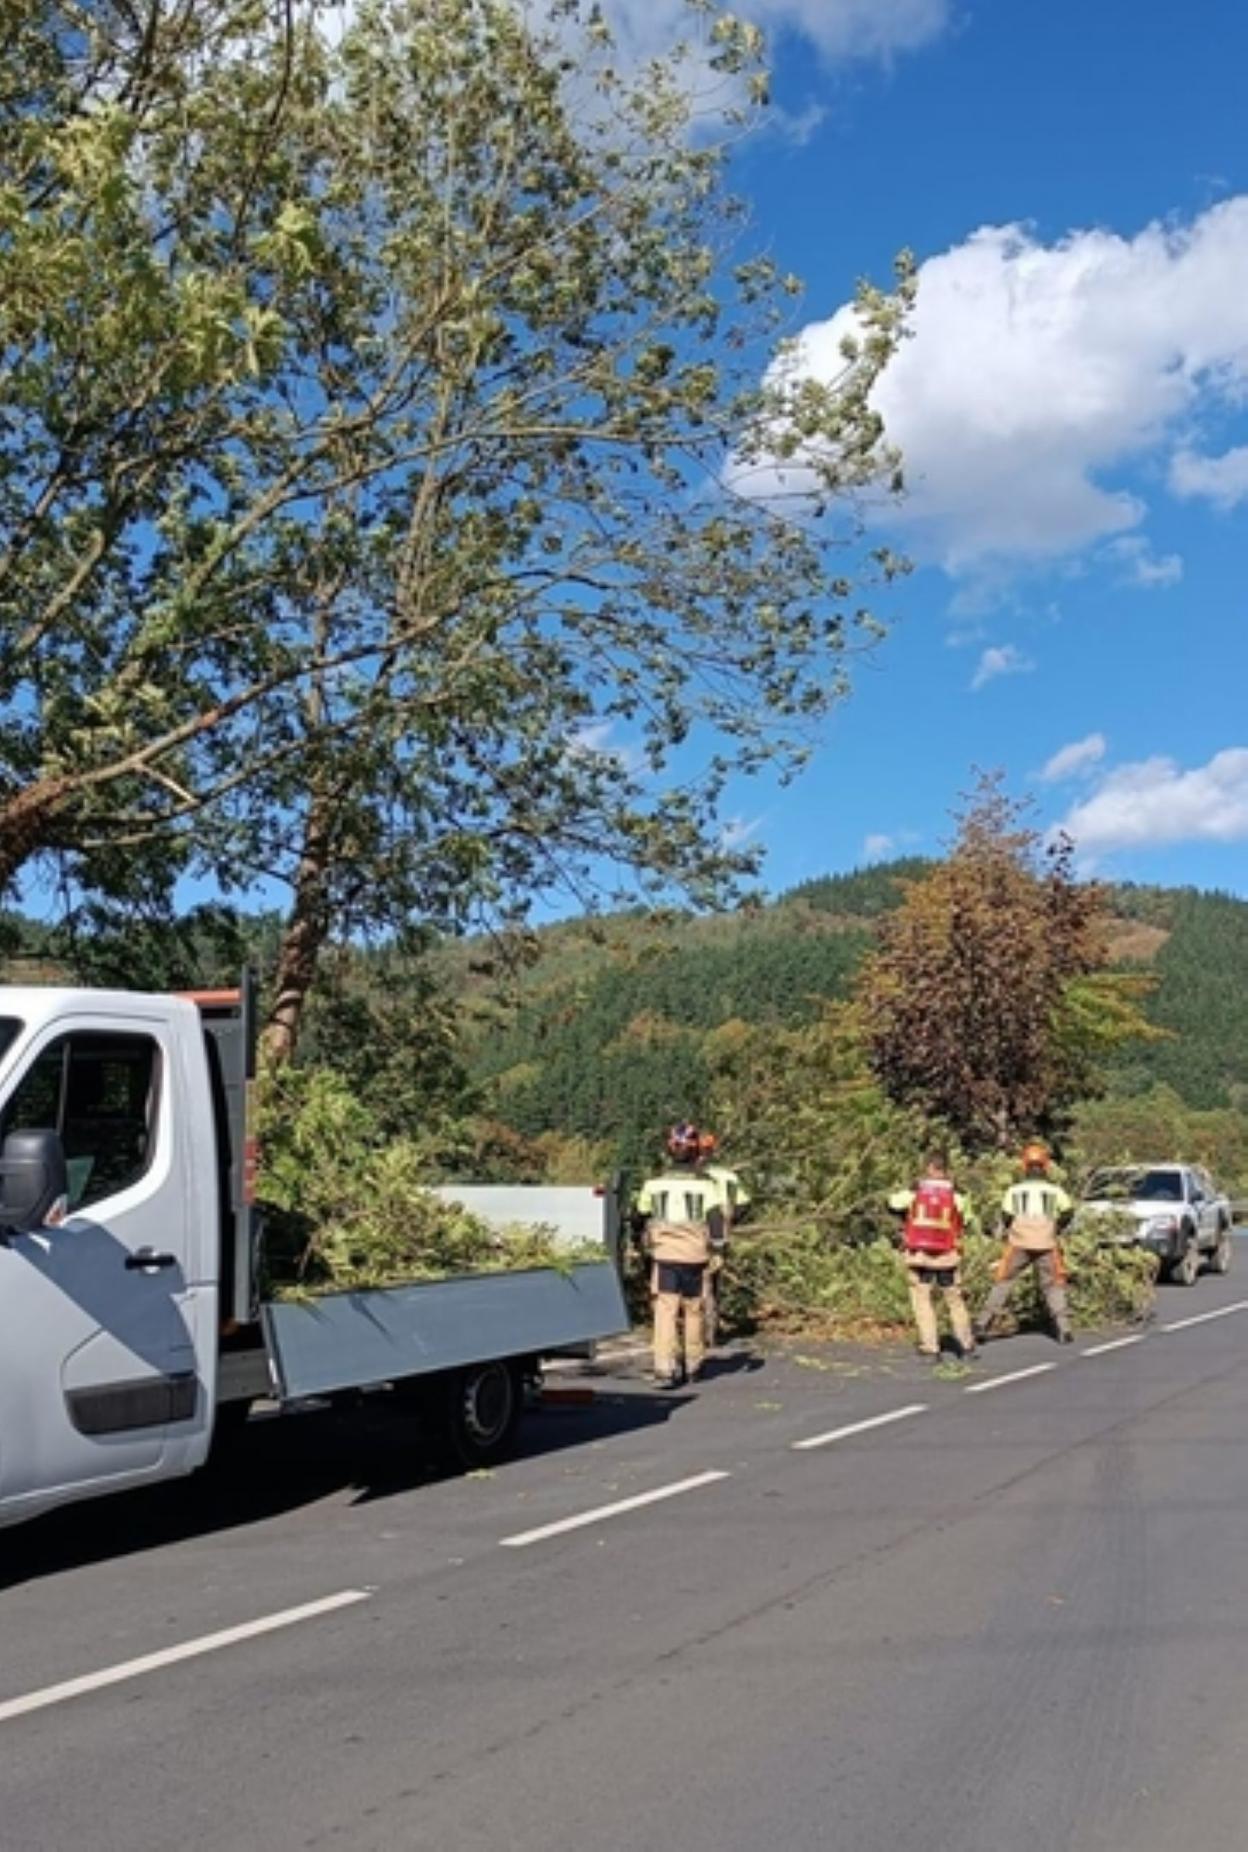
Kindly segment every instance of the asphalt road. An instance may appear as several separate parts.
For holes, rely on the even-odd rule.
[[[941,1381],[907,1355],[866,1363],[847,1352],[732,1358],[695,1396],[659,1396],[629,1372],[600,1378],[597,1405],[536,1412],[522,1459],[486,1478],[430,1479],[403,1424],[383,1411],[254,1423],[219,1472],[191,1486],[88,1506],[0,1538],[0,1845],[4,1852],[229,1852],[244,1848],[412,1852],[616,1852],[635,1845],[691,1852],[906,1852],[956,1846],[962,1852],[1240,1852],[1248,1814],[1248,1267],[1241,1276],[1162,1292],[1158,1326],[1136,1343],[1059,1350],[1037,1335],[994,1345],[972,1376]]]

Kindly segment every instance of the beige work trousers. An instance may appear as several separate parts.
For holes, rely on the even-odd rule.
[[[724,1268],[724,1257],[721,1249],[712,1252],[704,1272],[703,1301],[704,1348],[711,1349],[717,1344],[719,1332],[719,1278]]]
[[[659,1379],[669,1379],[681,1375],[682,1369],[692,1376],[701,1368],[705,1355],[705,1312],[702,1285],[700,1280],[695,1294],[664,1290],[661,1282],[654,1301],[654,1373]]]
[[[1059,1333],[1069,1329],[1069,1314],[1065,1267],[1060,1249],[1029,1250],[1008,1240],[994,1274],[994,1284],[980,1314],[980,1327],[985,1330],[1005,1308],[1009,1301],[1016,1281],[1029,1266],[1034,1266],[1047,1307]]]
[[[969,1315],[962,1288],[960,1268],[956,1266],[935,1267],[916,1256],[907,1260],[910,1300],[917,1329],[919,1348],[925,1354],[937,1355],[940,1349],[935,1295],[939,1290],[943,1295],[954,1337],[962,1351],[971,1349],[974,1343]]]

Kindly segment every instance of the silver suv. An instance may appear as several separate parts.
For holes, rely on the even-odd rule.
[[[1081,1220],[1113,1212],[1130,1218],[1135,1224],[1134,1235],[1125,1235],[1159,1255],[1161,1276],[1186,1286],[1193,1285],[1204,1265],[1219,1275],[1229,1272],[1233,1254],[1231,1207],[1205,1169],[1190,1165],[1167,1163],[1099,1169],[1090,1178],[1081,1206]]]

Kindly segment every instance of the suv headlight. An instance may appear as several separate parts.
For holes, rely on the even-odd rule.
[[[1149,1217],[1144,1224],[1144,1233],[1152,1236],[1171,1235],[1177,1227],[1177,1218],[1171,1215]]]

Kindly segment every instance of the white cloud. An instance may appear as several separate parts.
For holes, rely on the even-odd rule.
[[[764,814],[752,817],[734,816],[725,819],[720,828],[719,836],[720,846],[723,851],[729,853],[746,847],[756,836],[766,820]]]
[[[1169,482],[1172,493],[1183,499],[1206,498],[1223,511],[1229,511],[1241,502],[1248,501],[1248,446],[1239,446],[1216,456],[1199,454],[1185,448],[1178,451],[1171,460]]]
[[[764,28],[773,38],[786,33],[800,34],[830,60],[887,59],[897,53],[917,49],[937,37],[950,22],[952,0],[743,0],[733,10]],[[602,0],[602,9],[625,59],[634,66],[662,54],[690,31],[691,16],[686,0]]]
[[[1173,758],[1158,756],[1118,767],[1107,774],[1092,794],[1070,810],[1060,827],[1074,840],[1081,857],[1089,862],[1117,850],[1195,841],[1230,842],[1248,839],[1248,747],[1233,747],[1217,753],[1206,765],[1185,770]]]
[[[586,722],[568,734],[567,751],[570,758],[581,760],[599,758],[613,761],[624,773],[633,774],[640,773],[646,763],[644,752],[637,746],[617,737],[616,721],[606,718]]]
[[[1078,741],[1066,745],[1053,754],[1038,774],[1040,781],[1047,783],[1062,782],[1085,774],[1103,759],[1107,750],[1107,742],[1103,733],[1095,732]]]
[[[611,744],[615,723],[610,719],[602,719],[586,723],[574,730],[569,739],[569,751],[573,756],[593,757],[614,752],[616,748]]]
[[[1119,583],[1144,589],[1155,589],[1174,585],[1182,579],[1184,567],[1183,559],[1179,554],[1156,555],[1145,538],[1139,535],[1121,536],[1105,548],[1106,556],[1120,566]]]
[[[1129,469],[1166,454],[1205,412],[1240,404],[1248,387],[1248,195],[1216,203],[1185,227],[1156,223],[1129,239],[1106,230],[1077,231],[1048,246],[1023,225],[989,226],[922,265],[911,334],[877,386],[877,406],[904,457],[910,494],[903,516],[912,550],[958,574],[987,575],[1069,557],[1139,527],[1148,511],[1131,485]],[[800,335],[794,364],[823,379],[843,373],[842,342],[855,328],[853,308],[845,307]],[[1223,496],[1242,491],[1240,452],[1225,459],[1175,460],[1179,487],[1194,492],[1193,464],[1222,466]],[[1168,583],[1178,574],[1172,557],[1156,565]]]
[[[872,833],[865,836],[862,853],[865,859],[872,862],[885,859],[893,854],[897,846],[896,840],[892,835],[885,833]]]
[[[992,681],[1005,676],[1031,672],[1037,666],[1012,643],[1000,646],[992,646],[983,650],[970,685],[973,691],[978,691]]]

